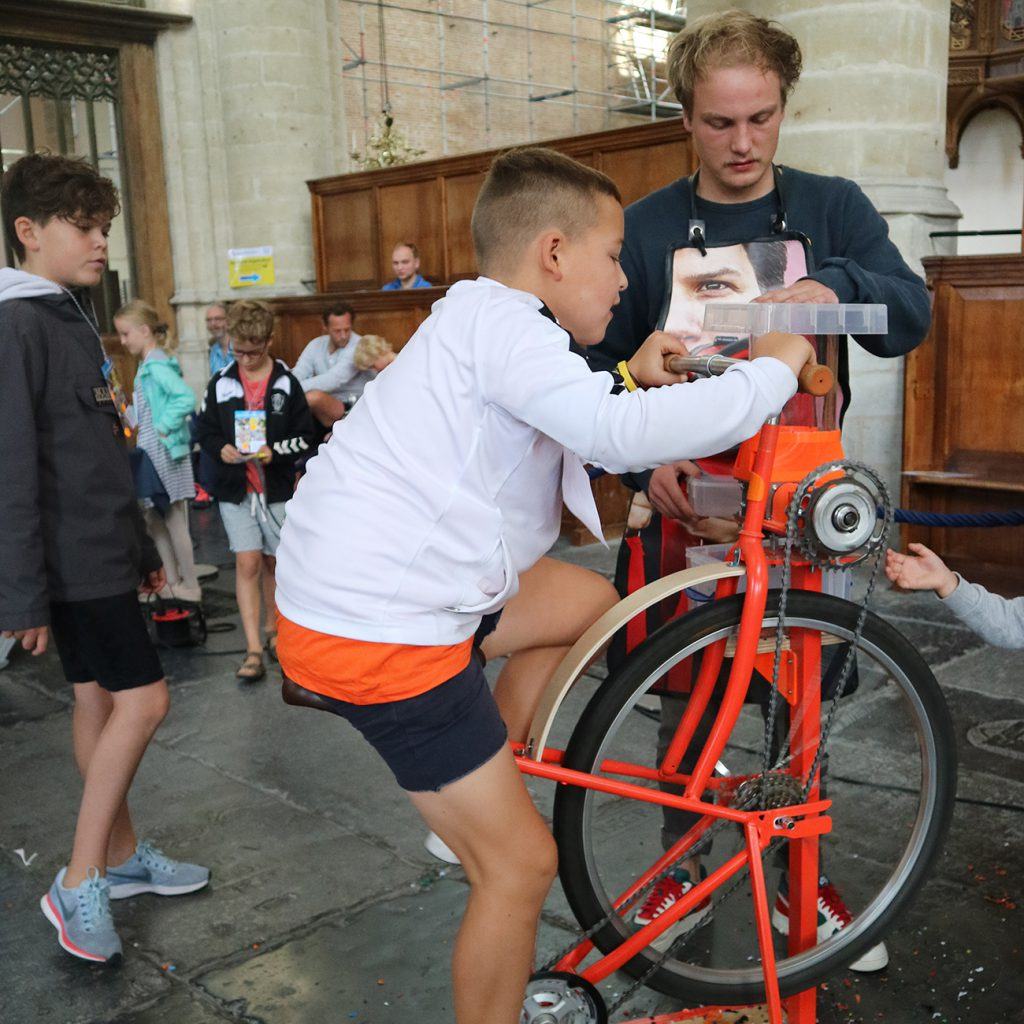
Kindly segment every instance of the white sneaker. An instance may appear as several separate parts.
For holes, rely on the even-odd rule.
[[[427,836],[424,843],[426,850],[434,857],[442,861],[452,865],[460,865],[461,862],[457,855],[447,845],[440,837],[431,831]]]

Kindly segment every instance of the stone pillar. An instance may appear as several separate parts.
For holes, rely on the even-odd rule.
[[[314,274],[308,179],[337,172],[343,161],[344,120],[335,79],[340,74],[339,43],[334,7],[323,0],[178,0],[174,7],[194,17],[192,26],[163,33],[158,42],[159,81],[171,220],[180,352],[187,379],[199,392],[207,380],[204,310],[210,302],[304,292]],[[229,288],[227,253],[228,248],[273,245],[276,281],[271,287]]]
[[[778,0],[769,13],[798,38],[804,55],[804,72],[788,103],[777,161],[813,172],[844,176],[857,181],[889,224],[891,237],[912,269],[921,273],[921,257],[943,251],[929,236],[930,231],[954,229],[960,211],[947,197],[943,182],[949,0],[868,0],[839,4],[831,0]],[[850,347],[852,403],[843,428],[847,454],[881,469],[897,498],[901,465],[903,360],[881,360],[871,356],[854,343]],[[764,15],[764,3],[711,0],[690,0],[689,18],[736,6]]]

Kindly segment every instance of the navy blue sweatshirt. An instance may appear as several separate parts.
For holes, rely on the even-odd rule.
[[[888,236],[887,224],[858,186],[848,179],[818,175],[790,168],[779,168],[785,196],[787,229],[805,234],[812,244],[808,260],[816,268],[808,275],[833,290],[841,303],[884,303],[888,308],[889,334],[860,336],[855,339],[865,350],[879,357],[896,357],[911,351],[925,339],[930,323],[930,300],[924,281],[911,271]],[[683,178],[626,207],[622,266],[629,282],[601,344],[587,349],[587,357],[593,370],[607,370],[633,355],[657,325],[667,295],[667,253],[686,244],[691,213],[691,187],[689,178]],[[697,217],[705,221],[708,246],[728,245],[770,236],[780,202],[775,191],[759,199],[739,204],[715,203],[696,197]],[[840,340],[839,382],[844,395],[843,412],[850,407],[846,340]],[[628,482],[645,489],[649,473]]]

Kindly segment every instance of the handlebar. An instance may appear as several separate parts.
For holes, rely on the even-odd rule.
[[[664,365],[667,371],[675,374],[692,373],[705,376],[720,375],[733,365],[747,361],[732,358],[717,354],[709,355],[670,355],[665,358]],[[800,392],[820,397],[831,392],[835,384],[834,374],[827,366],[818,364],[808,364],[803,367],[798,376],[798,388]]]

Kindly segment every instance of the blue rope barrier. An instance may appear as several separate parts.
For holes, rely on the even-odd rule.
[[[894,513],[894,522],[912,525],[938,527],[991,527],[1024,525],[1024,509],[1010,510],[1003,512],[963,513],[943,513],[921,512],[905,509],[896,509]]]

